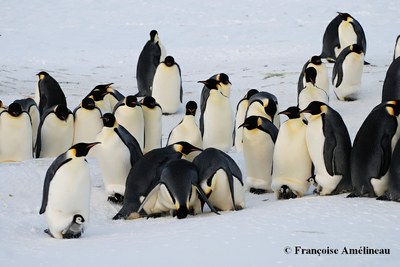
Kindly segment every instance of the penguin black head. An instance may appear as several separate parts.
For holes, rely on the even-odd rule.
[[[61,104],[60,104],[55,107],[54,112],[59,119],[65,121],[66,121],[70,112],[66,106]]]
[[[217,75],[217,79],[215,79],[222,83],[226,85],[229,84],[231,84],[230,80],[229,82],[229,77],[228,75],[224,73],[221,73]]]
[[[187,155],[194,151],[202,151],[202,149],[196,147],[189,143],[184,141],[179,141],[181,142],[177,142],[173,144],[172,145],[173,149],[178,152],[183,153],[181,154]]]
[[[304,110],[300,111],[300,113],[310,113],[311,115],[315,115],[323,113],[327,112],[326,111],[327,106],[325,103],[318,101],[314,101],[310,103]]]
[[[348,21],[353,20],[353,17],[349,14],[347,13],[337,12],[342,19],[344,21]]]
[[[312,57],[311,56],[310,63],[311,63],[315,65],[321,65],[322,63],[321,57],[316,55]]]
[[[84,217],[82,215],[78,214],[77,214],[73,216],[73,220],[72,221],[77,224],[79,224],[79,225],[84,223],[85,221]]]
[[[238,128],[243,127],[249,130],[252,130],[258,128],[262,123],[262,121],[260,117],[258,116],[250,116],[245,119],[244,123],[239,126]]]
[[[270,98],[267,102],[263,103],[264,107],[264,110],[266,114],[268,114],[273,120],[275,113],[276,115],[277,109],[277,105],[275,101],[271,99]]]
[[[282,185],[279,191],[279,194],[281,198],[286,199],[297,198],[297,195],[293,193],[293,192],[288,186],[284,185]]]
[[[197,103],[194,101],[188,101],[186,105],[186,111],[185,115],[191,115],[195,116],[197,108]]]
[[[248,100],[251,99],[249,98],[259,92],[257,89],[250,89],[246,94],[244,98]]]
[[[313,84],[315,84],[317,73],[316,69],[313,67],[308,67],[305,71],[304,73],[305,79],[307,83],[310,82]]]
[[[93,97],[94,101],[99,101],[103,100],[105,95],[107,95],[107,91],[96,90],[92,90],[91,95]]]
[[[112,85],[113,85],[113,83],[109,83],[107,84],[102,84],[95,86],[95,88],[91,91],[96,91],[98,90],[104,92],[108,92],[109,87]]]
[[[183,205],[179,207],[176,211],[176,215],[178,219],[182,219],[186,218],[189,212],[189,209],[185,206],[187,205]]]
[[[364,52],[361,46],[357,44],[352,44],[350,47],[350,51],[351,51],[358,54],[364,53]]]
[[[214,79],[211,78],[205,81],[198,81],[198,83],[203,83],[208,89],[213,90],[218,90],[220,85],[220,82]]]
[[[17,117],[23,112],[22,107],[19,103],[15,103],[15,102],[11,104],[8,107],[8,112],[11,116],[16,117]]]
[[[151,30],[150,33],[150,40],[153,42],[155,42],[155,38],[158,34],[159,33],[155,30]]]
[[[135,107],[137,104],[137,97],[133,95],[130,95],[126,97],[126,101],[125,102],[128,107]]]
[[[69,149],[71,149],[75,150],[75,156],[78,157],[82,157],[86,156],[91,148],[98,144],[100,144],[100,142],[96,142],[92,143],[78,143],[74,145]]]
[[[167,56],[164,61],[165,65],[167,65],[169,67],[173,66],[175,64],[175,60],[174,59],[172,56]]]
[[[292,106],[290,107],[285,110],[278,113],[278,114],[282,114],[287,115],[289,119],[293,119],[300,118],[300,111],[299,107],[295,106]]]
[[[142,104],[143,105],[151,109],[155,107],[156,106],[156,102],[154,98],[150,96],[147,96],[143,99]]]
[[[48,76],[50,76],[47,72],[43,71],[40,72],[36,75],[40,78],[38,79],[41,80]]]
[[[81,104],[82,108],[89,109],[87,110],[92,110],[96,107],[95,103],[93,99],[87,97],[83,99]]]
[[[109,128],[113,127],[116,121],[116,120],[115,116],[111,113],[105,113],[102,117],[102,122],[103,120],[104,127],[109,127]]]

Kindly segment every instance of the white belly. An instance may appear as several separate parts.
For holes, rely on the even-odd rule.
[[[342,65],[343,71],[343,78],[341,83],[338,87],[334,87],[335,92],[340,100],[344,100],[344,98],[349,97],[356,98],[358,95],[361,88],[361,80],[363,71],[364,61],[364,54],[350,53],[346,58]],[[336,86],[336,78],[334,82]]]
[[[306,108],[311,102],[316,101],[318,101],[329,104],[329,99],[327,93],[323,90],[316,87],[310,84],[309,84],[300,92],[299,97],[299,107],[301,110]]]
[[[245,120],[247,108],[248,108],[248,100],[243,100],[238,107],[236,114],[235,123],[235,145],[236,149],[239,153],[243,151],[243,127],[239,127]]]
[[[153,84],[152,95],[155,99],[162,107],[163,113],[167,113],[171,114],[177,112],[180,105],[180,92],[181,78],[177,66],[175,65],[171,67],[166,67],[166,65],[162,63],[157,68],[156,72],[154,76]]]
[[[201,148],[202,148],[202,139],[200,130],[195,121],[195,117],[191,115],[186,115],[181,123],[174,128],[171,132],[170,137],[168,141],[168,145],[175,143],[179,141],[185,141],[191,144],[196,147]]]
[[[153,109],[148,109],[147,107],[143,107],[144,121],[144,132],[145,136],[144,141],[144,148],[143,152],[144,154],[154,149],[159,148],[161,147],[162,127],[162,115],[160,109],[157,108]]]
[[[117,122],[124,127],[135,137],[139,144],[142,150],[144,146],[144,117],[142,108],[138,106],[134,107],[134,108],[126,106],[121,106],[116,110],[115,115]]]
[[[338,33],[340,45],[340,49],[336,50],[335,52],[337,57],[343,49],[350,45],[358,43],[357,42],[357,36],[351,23],[344,21],[339,25],[338,29]]]
[[[73,143],[76,144],[82,142],[90,143],[95,141],[98,133],[102,130],[103,124],[99,110],[96,109],[92,110],[88,110],[81,108],[75,113],[74,134],[74,139]]]
[[[311,63],[307,66],[309,67],[313,67],[316,69],[317,73],[315,84],[316,86],[317,87],[324,90],[328,96],[329,94],[329,86],[330,82],[326,65],[323,63],[320,65],[316,65],[312,63]],[[303,77],[303,85],[307,84],[306,83],[305,77]]]

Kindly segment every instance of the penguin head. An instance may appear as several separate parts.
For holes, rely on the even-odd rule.
[[[85,221],[84,217],[83,216],[79,214],[75,214],[73,217],[73,220],[71,220],[75,223],[80,225],[84,223]]]
[[[142,105],[146,107],[151,109],[155,108],[157,104],[154,98],[150,96],[146,96],[142,101]]]
[[[280,189],[279,188],[279,192],[280,198],[286,199],[297,198],[297,195],[293,193],[293,191],[286,185],[282,185]]]
[[[93,99],[95,101],[101,101],[103,100],[105,95],[107,95],[107,91],[96,90],[92,90],[91,94],[90,95]]]
[[[150,33],[150,40],[155,43],[159,41],[158,34],[159,33],[155,30],[151,30]]]
[[[64,105],[60,104],[54,108],[54,112],[59,119],[65,121],[66,121],[70,112],[68,108]]]
[[[259,92],[257,89],[252,89],[248,90],[248,91],[244,97],[244,99],[245,99],[249,100],[251,96],[252,96]]]
[[[46,77],[50,75],[46,72],[44,71],[43,71],[39,72],[37,75],[39,78],[39,80],[42,80]]]
[[[353,21],[353,17],[351,15],[347,13],[337,12],[340,17],[341,17],[343,21],[351,22]]]
[[[196,147],[189,143],[185,141],[179,141],[181,142],[177,142],[171,145],[176,152],[180,152],[181,154],[186,155],[190,154],[191,152],[198,151],[202,151],[202,149]]]
[[[352,44],[350,47],[350,51],[355,53],[360,54],[364,53],[364,52],[361,46],[357,44]]]
[[[111,113],[106,113],[101,117],[103,122],[105,128],[106,127],[110,128],[114,127],[115,123],[116,123],[116,119],[114,115]]]
[[[127,96],[125,100],[125,104],[129,107],[135,107],[137,104],[137,97],[133,95],[128,95],[130,96]]]
[[[299,118],[301,117],[300,112],[300,111],[299,107],[295,106],[292,106],[290,107],[285,110],[278,113],[279,114],[287,115],[289,119],[294,119]]]
[[[185,115],[191,115],[195,116],[197,108],[197,103],[194,101],[188,101],[186,105],[186,111]]]
[[[72,146],[70,149],[71,150],[75,151],[75,157],[85,157],[88,153],[91,148],[98,144],[100,144],[100,142],[94,142],[92,143],[78,143]]]
[[[224,73],[221,73],[216,76],[216,80],[226,85],[229,84],[231,84],[230,80],[229,82],[229,77],[228,75]]]
[[[258,116],[250,116],[245,119],[244,123],[239,126],[238,128],[243,127],[249,130],[257,129],[262,123],[262,119]]]
[[[81,103],[81,107],[85,109],[91,110],[95,109],[96,106],[94,100],[91,98],[87,97],[83,99]]]
[[[215,80],[217,79],[210,78],[210,79],[203,81],[198,81],[198,83],[202,83],[210,90],[219,90],[221,86],[219,81]]]
[[[314,57],[313,55],[309,61],[311,63],[315,65],[321,65],[322,63],[321,57],[316,55]]]
[[[318,101],[313,101],[304,109],[299,112],[302,113],[309,113],[312,115],[317,115],[322,113],[326,113],[327,109],[327,105],[325,103]]]
[[[175,61],[173,57],[171,56],[167,56],[164,60],[165,65],[169,67],[173,66],[175,63]]]
[[[305,69],[304,75],[306,82],[307,83],[312,83],[314,85],[316,80],[317,72],[315,68],[313,67],[309,67]]]
[[[113,90],[111,86],[112,84],[113,86],[113,83],[110,83],[106,84],[102,84],[95,86],[95,87],[92,91],[110,92],[114,91]]]
[[[22,107],[19,103],[15,103],[15,102],[11,104],[8,107],[8,112],[11,116],[16,117],[17,117],[23,112]]]

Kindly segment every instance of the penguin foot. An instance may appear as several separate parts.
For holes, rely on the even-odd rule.
[[[292,199],[297,198],[297,195],[293,193],[293,192],[288,186],[284,185],[283,185],[279,191],[279,198],[282,199]]]
[[[349,102],[357,100],[356,98],[352,97],[345,97],[343,98],[344,100],[345,101]]]
[[[390,201],[391,199],[388,194],[384,194],[376,198],[376,200],[386,201]]]
[[[118,213],[111,219],[114,220],[119,220],[127,218],[126,217],[120,213]]]
[[[353,192],[349,194],[346,198],[353,198],[360,197],[357,193]]]
[[[250,193],[251,193],[259,195],[259,194],[263,194],[267,193],[267,190],[258,188],[254,188],[252,187],[249,189]]]
[[[63,235],[63,238],[66,239],[75,239],[81,237],[81,232],[73,234],[71,233],[67,233]]]
[[[163,217],[163,213],[153,213],[148,215],[147,214],[146,219],[154,218],[152,219],[157,218]]]
[[[117,204],[121,204],[121,205],[123,204],[124,196],[118,193],[114,193],[114,195],[113,196],[109,196],[107,200],[113,203]]]

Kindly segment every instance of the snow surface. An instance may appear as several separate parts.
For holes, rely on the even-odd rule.
[[[196,81],[206,79],[216,73],[223,72],[229,74],[232,85],[231,99],[233,107],[250,87],[269,91],[277,96],[282,109],[295,104],[298,75],[305,61],[321,51],[323,34],[326,26],[338,11],[351,13],[362,25],[367,38],[366,60],[373,64],[364,68],[361,98],[357,101],[348,103],[336,101],[331,87],[330,105],[342,115],[353,139],[362,122],[372,108],[380,102],[382,83],[391,60],[400,22],[398,1],[316,1],[264,1],[258,0],[236,1],[169,1],[130,1],[80,0],[50,1],[27,0],[23,1],[1,1],[0,6],[0,99],[7,104],[18,98],[33,96],[37,78],[35,74],[42,70],[48,71],[62,86],[72,110],[96,84],[114,82],[117,89],[126,95],[136,93],[135,73],[137,59],[151,29],[157,29],[168,53],[181,65],[185,103],[189,100],[199,101],[202,86]],[[345,195],[321,197],[309,194],[300,199],[277,201],[272,193],[256,196],[246,192],[247,208],[236,212],[224,212],[219,216],[212,213],[206,213],[180,220],[170,217],[129,221],[111,221],[120,207],[107,203],[97,162],[89,157],[93,184],[90,222],[82,238],[75,240],[55,240],[42,232],[46,227],[45,217],[38,215],[45,173],[53,158],[0,164],[0,266],[261,266],[377,266],[396,266],[400,259],[400,207],[398,203],[384,202],[366,198],[346,199]],[[390,249],[390,255],[340,255],[343,248],[361,247]],[[339,249],[339,255],[295,255],[295,246],[318,249],[331,248]],[[182,119],[183,104],[177,115],[163,116],[163,141],[165,145],[169,131]],[[233,149],[229,153],[237,162],[245,175],[244,157]],[[293,252],[287,255],[283,249],[289,245]]]

